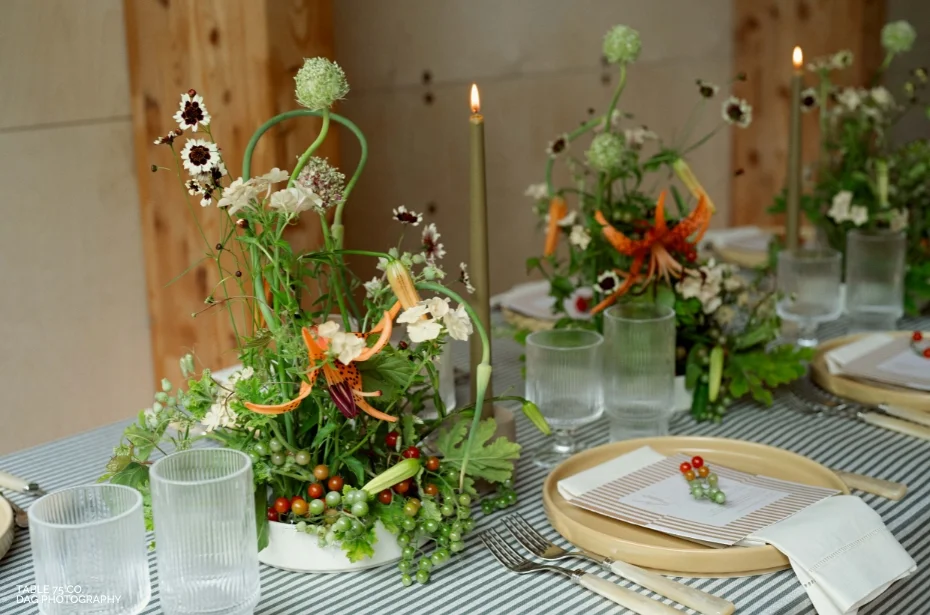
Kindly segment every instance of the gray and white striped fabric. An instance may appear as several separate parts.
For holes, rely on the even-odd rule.
[[[827,466],[903,482],[910,486],[907,496],[898,503],[863,494],[863,499],[879,512],[891,531],[919,564],[915,575],[898,583],[860,611],[866,615],[927,613],[930,593],[930,532],[925,530],[930,509],[930,443],[846,419],[803,414],[791,408],[786,400],[779,400],[768,410],[752,403],[739,403],[720,425],[697,424],[684,414],[675,417],[671,429],[673,434],[705,435],[761,442],[805,455]],[[402,588],[396,567],[334,575],[304,575],[261,566],[262,598],[255,613],[265,615],[316,613],[378,613],[485,614],[582,613],[596,615],[626,611],[562,578],[547,574],[518,576],[505,570],[479,545],[474,532],[469,538],[465,552],[434,572],[429,585]],[[124,427],[123,422],[0,458],[1,469],[35,481],[50,490],[94,481],[101,472]],[[807,614],[815,611],[791,570],[752,577],[716,579],[683,579],[689,584],[733,601],[743,614]],[[28,532],[19,531],[9,554],[0,563],[0,615],[22,615],[39,612],[33,605],[17,604],[18,586],[33,583]],[[518,505],[514,508],[550,538],[565,544],[547,522],[541,503],[540,488],[546,472],[525,459],[519,462],[517,472]],[[523,350],[510,340],[496,338],[494,350],[494,389],[499,394],[523,392],[519,356]],[[522,417],[518,417],[518,439],[527,451],[540,445],[543,439]],[[591,446],[606,442],[606,426],[600,421],[579,431],[582,439]],[[154,595],[145,615],[161,613],[154,553],[149,554]],[[511,509],[484,517],[477,513],[477,530],[498,525],[500,517],[515,510]],[[902,328],[930,328],[930,319],[904,321]],[[466,365],[465,346],[456,347],[457,364]],[[607,573],[578,561],[580,567],[609,578]],[[839,323],[823,333],[835,336],[843,332]],[[15,502],[27,507],[30,499],[14,495]],[[641,588],[620,582],[646,594]]]

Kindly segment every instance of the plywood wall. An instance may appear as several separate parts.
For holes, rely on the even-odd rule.
[[[120,0],[5,0],[0,9],[0,59],[0,183],[4,188],[0,226],[0,273],[4,281],[0,299],[0,420],[0,454],[131,416],[150,402],[152,374],[136,182],[131,155],[132,139],[122,9]]]
[[[623,22],[641,31],[643,55],[631,70],[623,108],[666,137],[684,124],[696,98],[695,79],[699,77],[724,85],[731,77],[731,0],[653,0],[575,0],[477,0],[462,2],[343,0],[335,4],[336,56],[345,69],[353,89],[340,111],[353,118],[370,138],[371,155],[368,169],[347,208],[349,243],[383,249],[395,244],[400,229],[389,222],[391,209],[401,204],[422,212],[439,226],[448,253],[447,266],[454,269],[467,255],[468,92],[471,81],[478,81],[487,128],[488,200],[491,224],[492,292],[499,292],[525,279],[524,259],[541,251],[542,236],[524,191],[527,185],[543,180],[546,143],[588,117],[588,107],[605,108],[615,85],[613,72],[606,75],[600,60],[602,36],[611,25]],[[729,200],[730,146],[725,130],[694,160],[694,167],[722,210],[714,224],[725,224]],[[719,123],[719,110],[711,109],[696,134]],[[347,159],[353,158],[349,138],[342,141]]]

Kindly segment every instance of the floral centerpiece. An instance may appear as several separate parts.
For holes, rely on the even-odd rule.
[[[176,172],[191,199],[216,210],[221,219],[219,241],[206,241],[207,254],[222,276],[201,311],[226,310],[232,321],[241,368],[227,379],[215,379],[209,368],[196,373],[191,354],[179,361],[187,384],[178,388],[165,379],[152,404],[127,428],[102,479],[139,488],[148,499],[148,467],[154,454],[186,449],[203,439],[247,453],[253,462],[259,550],[267,546],[270,523],[286,523],[328,545],[339,545],[351,562],[374,555],[379,526],[394,534],[401,550],[402,583],[427,582],[431,569],[464,548],[464,536],[474,526],[470,510],[480,481],[497,487],[497,495],[481,502],[485,511],[515,503],[512,474],[520,445],[495,436],[495,420],[480,418],[490,371],[487,336],[466,301],[441,283],[443,249],[434,225],[425,227],[422,254],[345,249],[342,214],[365,162],[366,142],[357,126],[329,109],[349,91],[342,69],[324,58],[308,59],[296,76],[296,99],[304,108],[273,117],[256,131],[246,149],[241,176],[233,181],[211,132],[212,120],[199,93],[184,93],[176,118],[179,128],[156,140],[173,154]],[[485,349],[478,375],[477,404],[447,409],[440,394],[436,361],[449,339],[465,340],[474,333],[481,337]],[[251,153],[262,134],[280,121],[309,116],[322,117],[322,130],[289,173],[276,168],[252,177]],[[346,126],[360,141],[363,156],[351,179],[314,154],[334,121]],[[282,234],[302,214],[319,215],[324,243],[320,250],[296,254]],[[363,284],[346,264],[348,258],[377,258],[381,275]],[[422,217],[399,206],[393,215],[402,225],[419,226]],[[523,408],[541,429],[548,429],[533,404]],[[391,340],[398,327],[404,327],[405,339]],[[427,540],[436,547],[428,554],[420,546]],[[180,144],[184,132],[196,133]]]
[[[928,83],[927,67],[914,68],[900,91],[894,93],[879,83],[886,70],[898,56],[910,50],[917,34],[909,23],[901,21],[886,24],[880,35],[886,56],[871,80],[873,87],[840,87],[835,84],[835,74],[853,65],[853,53],[847,50],[812,61],[806,69],[816,77],[816,84],[802,93],[802,110],[818,112],[821,149],[811,192],[802,196],[802,207],[807,217],[821,232],[823,238],[835,249],[845,251],[846,233],[852,229],[905,231],[907,238],[906,308],[912,313],[930,299],[930,142],[925,138],[901,140],[892,133],[903,118],[914,112],[928,113],[927,102],[920,99]],[[784,199],[780,197],[772,211],[784,211]]]
[[[785,346],[768,350],[780,329],[772,295],[739,277],[733,267],[699,260],[698,245],[716,209],[711,198],[684,159],[726,126],[746,127],[751,123],[752,109],[748,102],[730,95],[720,105],[721,123],[707,134],[691,140],[693,125],[686,125],[676,143],[667,142],[619,108],[629,65],[636,60],[642,47],[638,32],[622,24],[611,29],[603,40],[604,57],[617,68],[620,80],[605,111],[549,144],[545,182],[528,187],[527,194],[535,200],[535,211],[546,223],[544,255],[528,259],[527,270],[540,272],[549,282],[559,326],[588,326],[601,329],[601,312],[619,299],[655,301],[674,307],[677,315],[679,371],[687,374],[687,385],[694,391],[692,413],[698,420],[719,420],[730,402],[747,394],[764,403],[772,403],[771,389],[804,373],[802,360],[807,353]],[[697,104],[691,120],[719,94],[718,86],[698,78],[695,89]],[[553,182],[552,173],[555,162],[564,161],[572,175],[572,184],[558,188]],[[671,178],[677,178],[688,191],[683,194],[674,183],[669,185],[670,199],[663,192],[656,201],[653,187]],[[585,137],[587,146],[578,157],[570,152]]]

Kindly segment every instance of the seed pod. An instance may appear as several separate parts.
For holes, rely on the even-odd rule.
[[[419,471],[421,466],[419,458],[406,458],[375,477],[361,488],[369,495],[374,496],[382,491],[391,487],[402,481],[414,477]]]
[[[710,355],[710,360],[708,398],[712,402],[716,401],[719,394],[722,377],[724,357],[723,347],[718,345],[713,348]]]
[[[398,260],[392,260],[387,264],[386,273],[388,281],[396,297],[404,309],[408,309],[416,305],[420,302],[420,297],[415,287],[409,272],[402,262]]]

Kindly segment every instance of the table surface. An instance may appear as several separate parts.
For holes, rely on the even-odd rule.
[[[862,493],[862,498],[880,514],[891,531],[918,563],[917,573],[895,585],[859,612],[866,614],[926,612],[930,589],[930,532],[925,531],[930,505],[930,443],[848,419],[804,414],[791,408],[787,400],[779,400],[768,410],[748,401],[736,404],[722,424],[696,424],[686,413],[674,416],[670,433],[724,437],[760,442],[803,454],[827,466],[907,483],[909,493],[898,503]],[[261,566],[262,597],[255,613],[263,615],[282,615],[302,613],[384,613],[477,614],[584,613],[588,615],[629,612],[561,578],[548,574],[518,576],[503,569],[478,542],[477,531],[468,536],[466,551],[435,571],[429,585],[402,588],[396,567],[333,575],[305,575]],[[124,427],[123,422],[1,457],[0,468],[43,485],[48,490],[93,482],[101,473]],[[759,576],[721,579],[683,579],[686,583],[731,600],[740,614],[814,614],[814,609],[793,573],[788,570]],[[555,542],[565,544],[547,522],[541,503],[541,486],[546,473],[524,457],[517,466],[518,505],[483,518],[479,510],[476,529],[498,526],[501,517],[516,510]],[[19,615],[38,612],[35,606],[17,602],[18,587],[34,582],[28,532],[19,530],[9,554],[0,562],[0,614]],[[494,339],[494,389],[498,394],[523,392],[519,357],[523,349],[507,338]],[[529,451],[541,445],[542,436],[520,415],[517,425],[519,442]],[[601,421],[580,429],[580,438],[590,446],[606,442],[606,425]],[[149,552],[153,597],[144,614],[161,613],[154,553]],[[903,321],[902,328],[930,328],[930,319]],[[466,364],[464,343],[455,346],[457,364]],[[842,323],[835,323],[822,333],[837,336],[844,332]],[[578,561],[577,566],[610,578],[598,568]],[[10,498],[26,507],[30,498],[18,495]],[[646,590],[620,582],[646,594]]]

